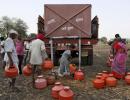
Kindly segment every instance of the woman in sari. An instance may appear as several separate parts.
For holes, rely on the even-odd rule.
[[[112,65],[112,73],[115,77],[119,79],[124,78],[124,77],[126,73],[126,67],[127,53],[126,45],[124,43],[120,42],[118,44],[117,43],[115,47],[116,49],[117,50],[115,55],[114,58]]]

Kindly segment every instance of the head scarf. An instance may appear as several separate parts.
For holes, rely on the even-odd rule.
[[[38,35],[37,33],[37,39],[44,40],[45,38],[44,34],[39,33]]]

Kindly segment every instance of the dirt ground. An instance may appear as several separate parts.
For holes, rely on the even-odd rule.
[[[74,99],[75,100],[130,100],[130,86],[126,85],[124,81],[125,80],[118,80],[118,84],[117,87],[112,87],[114,88],[107,87],[103,89],[98,90],[94,88],[93,89],[92,81],[95,77],[95,76],[98,72],[102,72],[104,70],[110,71],[110,68],[106,66],[106,61],[109,51],[109,46],[102,44],[99,43],[98,45],[94,46],[94,64],[91,66],[82,66],[83,70],[84,68],[85,76],[85,80],[83,81],[76,81],[72,79],[64,78],[60,78],[56,81],[60,81],[65,85],[70,86],[74,93],[75,94]],[[32,88],[31,77],[24,77],[23,75],[19,76],[18,77],[16,83],[16,87],[19,88],[14,91],[12,91],[9,87],[8,83],[7,78],[4,77],[3,70],[1,66],[0,68],[0,100],[53,100],[50,94],[52,86],[48,86],[48,87],[42,90],[39,90]],[[130,71],[130,57],[128,57],[127,66],[127,70]]]

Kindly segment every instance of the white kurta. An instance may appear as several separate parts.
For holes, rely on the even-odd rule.
[[[14,43],[14,42],[11,38],[7,38],[4,43],[4,47],[5,53],[6,53],[4,58],[7,63],[9,59],[7,55],[7,52],[11,52],[12,53],[11,58],[12,56],[13,63],[17,63],[18,65],[18,59],[15,46]]]
[[[44,53],[41,51],[45,51],[45,43],[41,40],[39,39],[35,39],[37,40],[32,41],[30,49],[31,54],[30,59],[30,63],[33,65],[41,65],[43,61],[43,56],[45,56],[41,53]]]
[[[16,54],[16,49],[14,43],[14,41],[10,38],[9,37],[5,40],[4,44],[4,48],[5,52],[4,61],[6,61],[6,65],[8,65],[5,67],[10,67],[8,66],[9,62],[9,59],[7,53],[7,52],[11,52],[12,53],[11,56],[14,64],[17,68],[19,73],[18,65],[18,61],[19,63],[17,53]]]

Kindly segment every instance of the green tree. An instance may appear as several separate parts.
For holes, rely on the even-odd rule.
[[[0,22],[0,28],[1,26],[0,32],[2,35],[3,36],[7,36],[7,34],[9,31],[9,30],[13,29],[17,31],[22,37],[26,37],[27,36],[27,32],[26,34],[28,27],[24,21],[18,18],[10,18],[6,16],[2,17],[2,18]]]
[[[100,42],[107,43],[107,38],[105,37],[103,37],[100,39],[102,41]]]
[[[14,28],[22,37],[26,37],[27,36],[26,31],[27,33],[27,29],[28,27],[24,21],[20,19],[16,19],[14,24]]]
[[[6,36],[9,29],[11,29],[11,25],[12,27],[11,23],[12,24],[10,19],[7,17],[6,16],[2,17],[2,20],[0,22],[0,32],[2,36]]]

